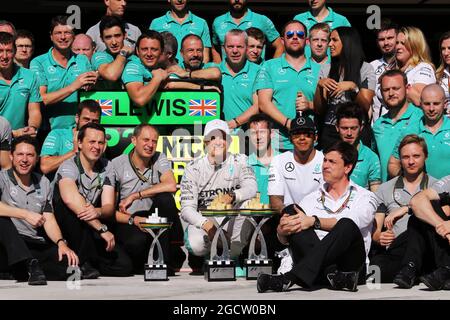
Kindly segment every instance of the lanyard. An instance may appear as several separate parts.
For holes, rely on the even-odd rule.
[[[134,172],[141,182],[147,183],[149,180],[149,178],[144,175],[149,171],[151,171],[151,179],[150,184],[153,185],[153,162],[151,158],[150,163],[150,167],[143,173],[142,174],[134,164],[132,160],[132,156],[134,152],[134,148],[128,155],[129,162]]]
[[[398,177],[393,189],[392,197],[396,204],[401,207],[409,205],[407,204],[409,203],[401,204],[399,200],[400,197],[396,190],[403,190],[404,188],[403,175],[402,175]],[[428,175],[425,172],[420,183],[420,190],[423,190],[427,188],[429,179]]]
[[[80,184],[82,188],[81,192],[87,202],[92,204],[96,194],[97,190],[103,189],[102,188],[103,184],[102,179],[99,172],[94,179],[97,182],[95,183],[89,187],[86,187],[83,182],[82,175],[83,173],[84,175],[84,169],[82,166],[79,153],[75,156],[75,163],[77,166],[79,173],[79,178]],[[93,195],[90,200],[88,197],[92,190],[95,190]]]
[[[350,190],[349,194],[342,204],[338,209],[334,211],[329,208],[325,205],[325,193],[322,189],[321,192],[321,196],[320,200],[325,211],[329,214],[338,214],[344,210],[346,208],[349,201],[351,197],[354,187],[352,186],[350,186]]]

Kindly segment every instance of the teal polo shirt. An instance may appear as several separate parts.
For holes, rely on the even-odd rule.
[[[181,53],[180,52],[181,46],[181,42],[184,37],[189,34],[195,34],[201,38],[204,46],[210,48],[211,44],[209,28],[207,22],[203,19],[197,16],[190,11],[189,10],[188,17],[181,24],[173,18],[169,10],[165,15],[155,19],[151,23],[148,29],[154,30],[160,32],[167,31],[171,33],[176,37],[178,44],[178,50],[176,58],[180,61],[182,61]]]
[[[252,168],[255,174],[256,179],[258,188],[258,192],[260,193],[261,204],[269,204],[268,187],[269,170],[269,166],[263,165],[257,158],[255,153],[251,153],[248,158],[248,163]]]
[[[360,186],[369,190],[370,182],[381,182],[380,162],[378,156],[369,148],[360,142],[359,145],[358,155],[358,159],[355,167],[352,172],[351,176],[351,180]]]
[[[91,63],[93,70],[98,70],[101,65],[105,64],[109,64],[115,61],[115,57],[108,51],[102,51],[98,52],[95,52],[91,59]],[[95,90],[106,91],[111,91],[122,90],[122,85],[120,80],[114,81],[104,80],[100,76],[95,86]],[[129,56],[126,63],[131,59]]]
[[[298,91],[302,91],[308,100],[312,102],[315,92],[320,68],[320,64],[312,64],[308,58],[302,69],[297,72],[287,61],[284,53],[281,57],[269,60],[262,65],[255,82],[255,90],[268,89],[273,89],[272,101],[285,116],[291,119],[295,118],[296,114],[295,102]],[[275,128],[281,130],[281,149],[292,149],[293,147],[289,139],[287,130],[276,123]]]
[[[433,134],[425,125],[424,116],[419,122],[416,127],[418,131],[412,132],[417,134],[425,140],[428,148],[428,157],[426,161],[426,169],[428,174],[437,179],[440,179],[450,174],[450,119],[443,115],[443,123],[436,133]],[[399,140],[395,146],[393,155],[397,160],[399,157],[398,147],[401,141]]]
[[[72,55],[69,60],[66,69],[55,61],[52,55],[52,47],[48,52],[33,59],[30,64],[30,68],[37,76],[40,82],[39,86],[46,86],[48,93],[57,91],[68,86],[74,82],[79,75],[92,70],[91,64],[85,55]],[[78,99],[78,91],[76,91],[61,101],[54,104],[45,106],[44,116],[49,119],[50,123],[51,129],[64,128],[71,127],[75,122],[75,115],[77,111]]]
[[[213,23],[212,28],[212,43],[216,46],[221,46],[222,50],[222,57],[225,57],[225,53],[222,47],[224,43],[226,33],[232,29],[236,29],[245,30],[251,27],[255,27],[260,29],[266,37],[270,44],[280,36],[273,23],[267,16],[259,14],[247,9],[246,15],[244,16],[239,24],[236,24],[231,16],[230,11],[216,18]],[[265,48],[263,48],[262,57],[263,61],[265,57]]]
[[[59,129],[54,129],[50,131],[45,140],[42,146],[41,152],[41,156],[60,156],[64,155],[73,150],[73,127],[69,128]]]
[[[28,103],[40,103],[42,100],[39,90],[39,83],[35,74],[30,70],[14,64],[13,68],[13,76],[10,83],[8,85],[4,80],[0,80],[0,116],[2,116],[8,120],[13,130],[16,130],[25,127],[25,116],[28,111]]]
[[[380,159],[382,183],[383,182],[387,181],[388,175],[387,167],[390,156],[393,154],[396,142],[400,140],[408,134],[415,133],[417,132],[417,125],[423,115],[422,110],[410,103],[404,114],[395,122],[393,122],[389,112],[382,116],[374,123],[373,128],[376,144]]]
[[[327,17],[321,22],[329,24],[331,30],[335,29],[335,28],[343,26],[350,27],[351,25],[347,18],[335,12],[328,6],[329,13]],[[294,18],[294,20],[297,20],[303,23],[307,29],[308,33],[311,27],[318,23],[319,23],[309,10],[303,13],[297,14]]]
[[[150,82],[152,78],[152,74],[150,70],[145,66],[137,56],[131,56],[123,71],[122,76],[122,81],[125,85],[132,82],[140,82],[146,85]]]
[[[224,96],[223,112],[226,122],[238,116],[247,110],[253,103],[254,84],[258,71],[259,73],[260,66],[247,60],[242,69],[233,77],[226,65],[225,59],[221,64],[217,65],[221,71],[222,75],[222,82],[223,90],[226,94]]]

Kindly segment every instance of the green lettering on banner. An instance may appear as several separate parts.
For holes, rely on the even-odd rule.
[[[157,92],[154,97],[148,104],[143,107],[136,106],[130,99],[126,91],[114,91],[80,92],[80,101],[91,99],[98,101],[102,109],[101,124],[106,125],[135,126],[144,123],[149,123],[155,125],[193,125],[195,121],[204,124],[213,119],[219,119],[220,115],[222,100],[220,93],[212,90],[210,91],[171,91]]]

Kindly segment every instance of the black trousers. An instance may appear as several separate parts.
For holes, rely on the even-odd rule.
[[[407,230],[402,233],[396,238],[394,240],[388,248],[373,244],[370,260],[370,264],[378,266],[380,268],[381,276],[381,283],[392,283],[394,277],[400,270],[402,266],[402,260],[406,250],[408,239],[408,232]]]
[[[67,273],[68,269],[68,262],[65,255],[62,260],[58,262],[58,249],[56,245],[48,241],[43,242],[20,235],[10,218],[0,217],[0,269],[10,271],[18,278],[24,278],[19,280],[26,280],[27,274],[27,262],[33,258],[38,259],[47,279],[53,281],[66,280],[70,274]]]
[[[153,197],[153,204],[149,211],[136,212],[135,215],[143,217],[146,217],[158,207],[159,216],[168,218],[168,222],[172,222],[172,227],[164,232],[159,238],[160,243],[163,251],[164,262],[174,269],[180,268],[185,258],[185,255],[181,248],[183,245],[183,232],[177,208],[172,194],[168,193],[161,193]],[[153,239],[150,233],[141,231],[138,227],[125,224],[117,224],[115,228],[118,241],[132,260],[134,271],[138,273],[143,272],[144,265],[147,261],[150,246]],[[155,252],[157,258],[157,248]]]
[[[78,219],[76,215],[64,204],[57,191],[56,187],[53,201],[53,205],[56,219],[61,229],[63,236],[67,240],[69,245],[76,253],[79,257],[81,266],[84,262],[88,261],[99,270],[100,274],[106,276],[128,276],[132,275],[132,264],[131,260],[122,247],[116,242],[115,248],[110,252],[106,252],[106,243],[100,235],[85,222]],[[107,223],[109,228],[113,223]]]
[[[409,240],[408,241],[405,254],[402,261],[402,266],[408,265],[408,262],[412,262],[416,265],[418,272],[422,274],[430,272],[439,267],[450,266],[450,247],[447,240],[438,235],[434,227],[420,220],[414,216],[411,216],[408,223]],[[440,207],[437,203],[433,203],[433,208],[439,216],[445,220],[449,220]]]
[[[290,237],[290,245],[293,255],[294,265],[291,271],[285,274],[287,277],[293,280],[300,285],[310,287],[315,284],[322,284],[327,283],[325,276],[329,272],[337,270],[342,271],[360,271],[365,270],[365,264],[366,256],[363,238],[359,229],[355,223],[350,219],[346,218],[342,218],[337,223],[333,229],[320,241],[312,228],[300,232]],[[360,274],[360,282],[364,282],[365,271]]]

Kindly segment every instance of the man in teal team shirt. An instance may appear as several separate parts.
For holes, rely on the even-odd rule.
[[[212,49],[213,59],[214,63],[220,63],[224,54],[223,47],[226,32],[232,29],[238,29],[245,30],[250,27],[256,27],[263,31],[268,41],[275,51],[274,54],[274,58],[279,57],[283,52],[283,46],[280,39],[280,36],[273,23],[269,18],[263,15],[255,13],[247,8],[247,0],[228,0],[229,2],[230,11],[216,18],[213,23],[212,30],[212,39],[213,45]],[[264,49],[262,57],[264,60]]]
[[[441,86],[437,84],[430,84],[425,87],[421,94],[421,106],[424,114],[420,121],[414,124],[415,129],[410,130],[425,139],[429,152],[426,162],[426,169],[429,175],[435,178],[440,179],[450,174],[450,119],[444,116],[445,108],[445,93]],[[400,170],[400,158],[398,152],[398,146],[400,142],[399,140],[393,154],[390,159],[388,168],[391,176],[399,175]]]
[[[151,23],[149,29],[150,29],[160,32],[167,31],[172,33],[176,38],[179,44],[186,35],[191,34],[198,35],[202,40],[204,45],[203,52],[203,63],[209,62],[211,44],[209,28],[207,22],[203,19],[193,14],[187,7],[187,0],[168,0],[170,6],[170,10],[165,15],[155,19]],[[181,53],[177,52],[177,59],[181,62]]]
[[[40,169],[46,175],[54,173],[64,161],[75,155],[78,151],[78,143],[76,143],[78,130],[89,122],[100,123],[101,109],[97,101],[93,100],[84,100],[78,104],[78,110],[75,116],[75,124],[73,127],[58,129],[53,129],[47,136],[42,146],[41,152]]]
[[[378,156],[360,141],[360,136],[364,124],[363,121],[364,116],[361,108],[357,104],[350,102],[339,106],[336,116],[336,128],[342,141],[343,140],[355,146],[358,151],[358,159],[350,177],[352,181],[362,187],[374,192],[376,191],[381,182],[380,163]]]
[[[99,27],[102,40],[106,47],[106,51],[96,52],[91,59],[93,69],[98,71],[100,78],[95,88],[97,90],[121,90],[122,87],[120,79],[125,66],[128,60],[128,57],[132,55],[134,51],[132,48],[124,44],[125,36],[125,25],[121,18],[114,16],[105,16],[101,19]]]
[[[43,109],[44,120],[49,120],[51,129],[71,127],[74,123],[74,117],[77,111],[78,97],[78,90],[82,89],[86,90],[95,85],[97,78],[97,73],[91,70],[91,65],[88,59],[85,55],[76,55],[72,53],[71,47],[74,37],[73,27],[69,25],[67,16],[58,16],[52,19],[50,31],[50,36],[53,46],[48,52],[35,58],[31,61],[30,68],[35,73],[40,82],[40,92],[45,105]],[[45,129],[48,130],[48,126],[44,123]]]
[[[289,150],[293,148],[292,144],[289,139],[288,131],[291,124],[291,120],[295,118],[297,109],[305,110],[311,107],[312,102],[317,83],[320,66],[317,64],[312,64],[310,60],[305,57],[304,50],[307,34],[306,29],[301,22],[292,20],[288,22],[283,28],[282,37],[282,41],[285,48],[285,54],[278,58],[267,61],[262,65],[255,84],[255,88],[257,91],[259,108],[273,119],[276,124],[274,129],[278,129],[280,136],[274,136],[274,143],[282,143],[276,147],[285,150]]]
[[[386,182],[389,178],[388,173],[388,162],[391,154],[393,154],[396,143],[408,134],[413,133],[416,126],[423,114],[422,110],[407,101],[406,91],[407,83],[406,75],[401,70],[388,70],[380,78],[381,94],[389,112],[377,119],[373,127],[374,134],[377,148],[380,159],[381,169],[381,176],[382,182]]]
[[[14,57],[16,50],[14,38],[11,34],[4,32],[0,32],[0,115],[7,119],[12,129],[12,134],[14,138],[24,135],[36,136],[41,120],[40,103],[42,100],[39,91],[38,81],[33,72],[14,63]],[[28,111],[27,125],[25,127],[25,116]]]
[[[228,126],[232,129],[239,127],[247,122],[252,115],[259,112],[258,105],[257,95],[254,89],[254,82],[260,67],[257,65],[247,60],[246,56],[247,42],[248,38],[245,32],[239,29],[233,29],[227,32],[224,45],[226,57],[219,66],[222,74],[222,85],[224,93],[224,104],[223,111],[225,119],[228,123]]]
[[[304,24],[308,30],[317,23],[322,22],[327,23],[330,27],[331,30],[341,26],[345,26],[350,27],[351,25],[347,18],[341,15],[334,12],[331,8],[326,6],[326,0],[307,0],[310,7],[310,10],[300,14],[297,14],[294,18],[294,20],[298,20]]]

